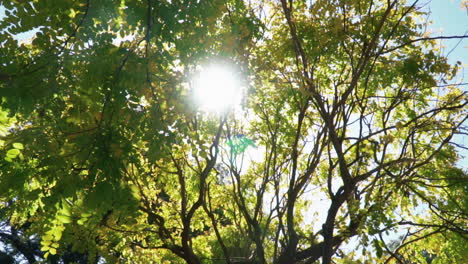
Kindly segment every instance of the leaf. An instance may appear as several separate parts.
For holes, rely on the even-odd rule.
[[[381,258],[383,254],[383,250],[381,246],[380,245],[379,241],[376,239],[373,240],[373,245],[376,250],[376,253],[377,257]]]
[[[402,122],[400,121],[398,121],[395,126],[396,126],[396,129],[399,130],[403,128],[404,126]]]
[[[68,203],[64,198],[61,203],[62,207],[60,211],[62,215],[67,216],[72,216],[71,209],[70,205]]]
[[[77,14],[77,13],[73,8],[71,9],[70,10],[69,17],[72,18],[74,18]]]
[[[40,250],[44,252],[48,252],[50,248],[49,246],[42,246]]]
[[[42,239],[41,243],[43,243],[45,245],[49,245],[53,239],[53,236],[50,234],[46,234],[46,235],[42,237]]]
[[[52,255],[56,255],[57,254],[57,250],[54,248],[49,248],[48,252]]]
[[[91,216],[93,214],[89,212],[83,212],[82,214],[81,212],[81,217],[87,218]]]
[[[16,149],[21,150],[24,148],[23,145],[24,144],[18,143],[13,143],[13,147]]]
[[[11,159],[13,159],[17,157],[20,153],[20,150],[16,149],[11,149],[7,151],[6,156]]]
[[[55,227],[53,228],[49,231],[51,235],[53,235],[55,241],[60,241],[62,237],[63,231],[63,227]]]
[[[72,222],[72,218],[70,216],[62,215],[57,215],[57,219],[63,223],[70,223]]]

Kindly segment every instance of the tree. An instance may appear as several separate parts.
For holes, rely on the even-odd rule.
[[[44,259],[44,253],[40,250],[41,246],[40,239],[36,234],[29,232],[30,222],[26,222],[21,226],[13,227],[8,221],[0,222],[0,245],[2,245],[2,249],[0,252],[0,263],[10,264],[17,263],[25,263],[26,260],[29,263],[35,263]],[[62,263],[74,263],[78,264],[95,263],[101,259],[96,256],[91,256],[86,252],[73,252],[70,245],[62,245],[63,251],[61,254],[57,254],[48,258],[48,262],[53,264]],[[2,219],[5,217],[2,214]]]
[[[432,263],[456,262],[466,258],[468,208],[466,172],[457,166],[458,149],[466,148],[453,140],[454,134],[466,135],[467,96],[457,83],[450,82],[462,63],[450,66],[435,40],[468,36],[428,37],[418,18],[425,15],[419,2],[338,0],[334,1],[189,1],[78,1],[64,0],[54,2],[0,1],[6,9],[6,17],[0,23],[1,54],[0,85],[2,147],[0,201],[6,212],[2,219],[16,228],[29,222],[28,232],[41,236],[41,248],[45,258],[71,250],[100,256],[108,262],[234,263],[350,263],[359,258],[370,262],[399,263],[413,257],[422,263],[428,258],[421,251],[436,257]],[[215,113],[204,112],[191,100],[193,87],[190,79],[200,66],[211,60],[235,65],[248,87],[242,107]],[[13,34],[37,29],[33,40],[18,43]],[[390,232],[407,232],[401,244],[395,247],[386,244],[392,237]],[[262,159],[248,162],[248,150],[256,147]],[[311,220],[311,208],[323,208],[323,219]]]

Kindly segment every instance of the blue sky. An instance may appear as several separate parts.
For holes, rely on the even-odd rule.
[[[434,23],[429,27],[435,32],[442,31],[441,33],[435,33],[435,35],[468,35],[468,11],[466,8],[462,8],[462,0],[433,0],[428,7],[431,13],[430,18]],[[464,39],[453,51],[449,56],[449,60],[453,63],[458,60],[462,62],[466,65],[468,64],[468,40]],[[450,51],[460,40],[449,40],[444,42],[447,47],[446,52]]]
[[[434,36],[447,35],[468,35],[468,6],[462,7],[462,0],[434,0],[426,7],[431,11],[430,18],[433,23],[429,28],[434,32]],[[468,39],[464,39],[462,40],[449,40],[443,41],[443,45],[445,45],[444,54],[448,55],[448,59],[451,64],[461,61],[464,68],[460,70],[456,78],[451,82],[464,83],[468,82],[467,73],[468,75]],[[461,165],[464,169],[468,169],[468,151],[462,150],[458,153],[462,156],[458,163],[460,167]],[[468,146],[468,137],[459,135],[454,137],[454,141],[461,145]],[[468,85],[462,86],[462,90],[468,91]]]

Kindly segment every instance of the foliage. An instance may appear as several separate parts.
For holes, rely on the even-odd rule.
[[[102,257],[106,262],[163,263],[315,263],[397,262],[438,263],[459,262],[466,257],[468,209],[466,171],[457,167],[459,145],[452,138],[457,134],[466,135],[467,93],[455,84],[449,84],[461,65],[449,65],[437,44],[438,37],[426,36],[420,18],[426,16],[417,2],[360,0],[272,1],[190,1],[91,1],[57,1],[0,1],[6,9],[6,16],[0,23],[0,144],[0,206],[5,210],[0,219],[15,228],[28,227],[26,233],[39,236],[43,257],[48,260],[70,252]],[[237,65],[248,86],[242,107],[215,114],[203,112],[191,99],[191,77],[200,65],[213,60]],[[30,41],[17,41],[15,34],[34,29],[38,31]],[[253,161],[246,156],[255,147],[262,157]],[[393,245],[388,241],[403,233],[402,239]]]

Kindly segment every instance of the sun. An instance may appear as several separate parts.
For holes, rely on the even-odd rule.
[[[211,112],[220,112],[225,111],[239,104],[241,99],[241,90],[239,78],[239,74],[230,66],[217,64],[211,64],[202,68],[194,78],[194,98],[197,105],[203,110]]]

